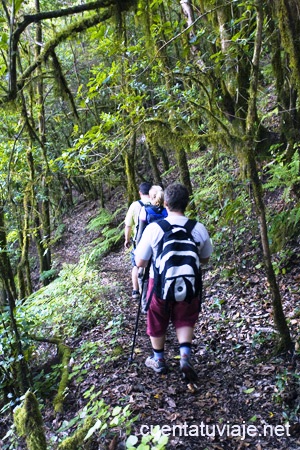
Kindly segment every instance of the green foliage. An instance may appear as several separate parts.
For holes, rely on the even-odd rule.
[[[270,230],[269,235],[271,246],[272,251],[275,252],[281,251],[285,246],[288,240],[295,236],[299,235],[300,225],[300,204],[299,206],[289,209],[280,212],[275,215],[271,214],[271,218],[269,219],[270,225]]]
[[[89,264],[93,264],[98,263],[105,254],[113,248],[117,246],[124,238],[124,227],[123,220],[119,222],[117,226],[114,225],[117,219],[124,216],[124,207],[116,209],[114,213],[111,213],[104,209],[100,210],[99,214],[88,223],[87,230],[92,231],[99,230],[101,236],[93,241],[94,248],[90,253],[88,259]]]
[[[50,270],[42,272],[40,275],[40,280],[42,281],[46,281],[44,280],[50,279],[50,280],[54,278],[58,273],[56,269],[50,269]]]
[[[215,1],[202,2],[195,14],[194,28],[186,28],[180,2],[156,0],[140,3],[138,10],[123,16],[124,25],[116,37],[113,21],[108,20],[90,29],[86,34],[66,39],[75,19],[71,16],[41,23],[44,50],[60,36],[61,40],[55,51],[67,84],[58,88],[51,69],[51,54],[42,63],[38,79],[27,73],[20,103],[6,103],[0,122],[0,197],[5,200],[5,211],[8,222],[8,249],[15,272],[22,249],[21,235],[23,231],[32,236],[38,228],[33,212],[41,209],[46,198],[43,187],[45,178],[49,186],[52,219],[58,218],[62,203],[61,194],[67,178],[76,193],[98,197],[109,186],[125,186],[124,157],[134,137],[146,143],[136,156],[135,179],[144,177],[146,172],[140,172],[139,163],[148,145],[154,148],[155,157],[159,158],[158,146],[167,150],[173,163],[175,150],[184,148],[189,156],[193,150],[197,156],[189,161],[197,217],[207,225],[214,242],[214,260],[228,262],[222,275],[229,277],[236,273],[238,266],[237,255],[257,246],[257,224],[252,219],[251,193],[246,181],[240,180],[234,155],[238,156],[245,132],[244,121],[248,105],[249,69],[253,54],[256,29],[256,7],[248,2],[233,2],[229,7],[215,8]],[[65,266],[56,281],[31,297],[21,306],[17,301],[17,324],[22,337],[24,355],[18,355],[8,332],[10,323],[6,310],[0,330],[2,358],[1,363],[1,387],[13,389],[14,364],[21,356],[29,360],[35,350],[29,336],[32,332],[70,337],[78,336],[82,329],[105,322],[112,335],[111,350],[100,341],[84,349],[91,359],[84,358],[73,366],[73,376],[83,380],[86,363],[98,367],[122,355],[123,349],[118,337],[120,324],[113,320],[114,313],[105,304],[105,290],[93,265],[123,240],[123,223],[117,218],[125,213],[122,208],[113,213],[103,210],[89,225],[89,230],[99,230],[99,236],[88,256],[83,258],[78,266]],[[282,42],[272,48],[274,32],[270,34],[271,24],[277,19],[271,8],[265,8],[262,76],[259,81],[257,120],[280,135],[278,109],[273,108],[274,98],[286,109],[283,99],[295,90],[295,86]],[[268,168],[266,192],[282,190],[282,204],[269,212],[270,238],[273,251],[280,250],[285,243],[299,232],[300,208],[294,188],[299,185],[299,152],[296,146],[292,161],[285,161],[284,156],[274,152]],[[35,12],[33,3],[18,0],[14,3],[16,15],[12,24],[7,23],[6,2],[2,4],[0,22],[0,68],[1,99],[7,95],[12,53],[8,55],[10,25],[16,30],[26,14]],[[17,52],[22,64],[17,65],[17,79],[22,81],[23,71],[35,65],[35,27],[29,27],[21,34]],[[28,201],[29,217],[28,229],[23,230],[23,201],[32,189],[35,196]],[[280,74],[275,85],[271,67],[280,47],[281,53]],[[61,8],[61,2],[42,0],[41,11]],[[163,174],[163,182],[174,179],[177,174],[175,166]],[[36,95],[36,84],[43,77],[44,92],[41,99]],[[52,245],[60,239],[64,228],[60,225],[54,233]],[[41,280],[52,278],[57,273],[52,269],[41,274]],[[29,170],[27,154],[32,151],[34,171]],[[40,134],[39,126],[42,121],[47,124],[45,137]],[[212,307],[221,309],[222,305],[216,301]],[[140,445],[149,446],[146,437]],[[41,117],[42,110],[40,99],[46,115]],[[205,23],[198,18],[205,14]],[[38,388],[41,380],[34,378]],[[294,108],[299,106],[296,98]],[[266,87],[265,82],[274,84]],[[142,26],[136,26],[136,19]]]
[[[299,150],[297,146],[290,162],[286,162],[284,154],[275,154],[275,159],[266,167],[269,179],[265,185],[266,190],[281,192],[281,201],[275,209],[273,204],[269,211],[269,218],[270,230],[269,234],[272,251],[277,252],[282,250],[289,239],[299,234],[300,226],[300,205],[299,198],[293,194],[293,190],[300,184],[300,161]]]
[[[18,302],[16,312],[16,320],[19,332],[22,338],[23,355],[29,363],[34,354],[38,354],[37,345],[29,335],[53,337],[57,336],[72,337],[78,335],[83,328],[90,327],[103,320],[107,324],[110,320],[111,313],[105,302],[105,296],[108,288],[103,287],[97,271],[91,268],[87,269],[85,259],[77,266],[65,266],[57,279],[31,296],[24,303]],[[10,319],[8,310],[2,312],[2,320],[0,324],[1,349],[3,356],[0,362],[0,370],[6,375],[1,377],[0,387],[11,393],[9,403],[3,408],[7,409],[15,403],[17,394],[14,390],[15,378],[14,366],[21,356],[15,350],[15,344],[12,333],[8,333]],[[47,374],[44,382],[50,384],[56,376]],[[42,355],[39,355],[39,362],[42,363]],[[36,378],[37,386],[42,382]]]
[[[194,194],[193,199],[196,206],[196,210],[199,220],[206,224],[210,232],[214,247],[213,259],[220,260],[226,260],[230,268],[229,260],[236,264],[235,257],[241,251],[245,252],[245,232],[250,231],[253,226],[251,205],[249,198],[246,181],[244,182],[236,176],[237,171],[236,162],[232,157],[221,152],[219,154],[208,151],[191,161],[191,170],[195,184]],[[255,245],[257,241],[253,240],[250,245]]]
[[[269,331],[259,331],[253,334],[252,341],[252,346],[257,348],[262,347],[264,347],[268,345],[273,345],[273,344],[276,340],[276,332],[271,330]]]
[[[148,434],[143,435],[140,442],[137,436],[131,435],[127,438],[126,443],[126,449],[131,450],[164,450],[167,448],[166,446],[169,440],[168,436],[165,434],[163,434],[159,426],[154,426]]]
[[[119,317],[118,320],[111,321],[105,329],[105,333],[104,336],[107,336],[107,339],[102,338],[94,342],[89,342],[83,343],[81,347],[73,352],[73,358],[76,362],[73,366],[70,378],[75,380],[77,384],[79,384],[84,381],[87,372],[93,370],[98,371],[106,365],[121,358],[124,354],[124,350],[120,341],[122,334],[123,317]]]
[[[28,356],[31,355],[31,365],[38,365],[49,359],[49,351],[38,346],[32,338],[25,338],[30,334],[41,336],[46,335],[47,338],[62,335],[66,340],[74,338],[83,326],[90,328],[97,323],[98,329],[102,329],[102,337],[96,342],[85,342],[70,355],[70,352],[65,357],[61,364],[51,366],[47,364],[49,370],[40,372],[33,377],[33,386],[37,396],[41,402],[53,395],[57,389],[58,379],[62,379],[60,374],[62,367],[66,369],[69,377],[79,384],[83,382],[88,371],[94,370],[98,372],[103,366],[123,357],[124,351],[122,347],[123,337],[123,316],[121,312],[115,317],[116,302],[120,312],[124,306],[124,296],[118,293],[118,286],[108,286],[106,290],[102,287],[98,272],[91,268],[87,268],[86,261],[83,257],[80,265],[76,266],[65,266],[61,272],[60,277],[46,287],[32,295],[25,303],[17,305],[17,319],[24,345],[28,341]],[[61,448],[79,448],[86,436],[87,442],[96,433],[101,436],[106,433],[113,433],[115,428],[129,431],[131,421],[129,407],[125,405],[112,409],[101,400],[99,391],[95,396],[90,390],[84,394],[89,404],[69,424],[65,422],[66,430],[60,430],[58,436],[62,439]],[[4,333],[1,342],[1,349],[8,357],[7,345],[9,336]],[[58,401],[62,401],[68,394],[68,388],[64,380]],[[111,306],[106,297],[107,290],[113,290],[113,302]],[[75,435],[63,440],[67,430],[73,430]],[[14,406],[15,399],[12,393],[9,407]],[[13,429],[6,436],[13,442]],[[68,360],[70,356],[73,362],[69,368]],[[7,365],[11,362],[6,360]]]
[[[266,166],[267,173],[269,178],[263,187],[272,191],[278,190],[279,188],[283,189],[282,194],[283,200],[287,203],[293,201],[293,194],[292,196],[293,187],[299,183],[300,183],[300,158],[299,149],[296,145],[290,162],[286,161],[286,155],[281,153],[276,153],[277,147],[274,148],[274,158],[271,163]]]
[[[0,367],[0,389],[2,392],[6,392],[6,396],[0,404],[1,413],[5,412],[7,409],[12,408],[18,403],[20,394],[16,382],[16,373],[18,363],[24,358],[27,363],[33,355],[34,347],[30,339],[26,338],[22,339],[22,355],[19,351],[19,347],[16,345],[15,334],[11,332],[11,321],[10,312],[8,307],[2,307],[0,327],[0,350],[1,354]],[[16,316],[15,320],[20,334],[27,333],[30,328],[30,319],[26,317],[27,316],[22,314]],[[17,302],[17,308],[21,307],[21,302]]]
[[[60,223],[59,225],[55,227],[54,234],[54,235],[51,240],[51,245],[53,245],[61,240],[66,230],[66,226],[64,223]]]
[[[298,400],[297,402],[297,397],[295,397],[294,401],[291,401],[291,392],[298,392],[300,387],[300,378],[299,374],[293,371],[285,369],[276,374],[276,382],[273,397],[272,395],[274,401],[279,404],[283,406],[283,416],[284,420],[291,422],[297,422],[299,417],[300,405]]]
[[[86,261],[83,259],[77,266],[69,265],[64,266],[57,279],[28,298],[25,303],[21,306],[20,311],[26,311],[26,315],[30,320],[31,324],[35,329],[36,334],[44,332],[51,328],[52,335],[68,335],[73,336],[77,334],[87,321],[90,325],[96,322],[99,316],[107,316],[107,311],[101,300],[105,292],[105,288],[100,286],[100,282],[98,272],[94,269],[86,267]]]
[[[123,406],[116,406],[113,408],[106,404],[101,397],[101,392],[94,393],[94,387],[92,387],[85,392],[84,397],[89,400],[86,405],[79,414],[69,421],[65,421],[58,431],[58,435],[64,435],[67,431],[70,432],[76,425],[76,432],[71,436],[62,440],[58,447],[59,450],[78,450],[85,441],[89,441],[96,433],[97,438],[101,438],[108,434],[120,433],[121,428],[127,433],[128,433],[132,424],[137,418],[131,416],[129,405]]]

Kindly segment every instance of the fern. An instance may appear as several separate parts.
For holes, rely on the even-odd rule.
[[[120,215],[124,216],[123,212],[124,208],[122,207],[117,209],[114,213],[111,213],[105,209],[101,209],[99,214],[94,218],[90,222],[87,227],[88,231],[92,231],[99,230],[101,234],[98,238],[93,241],[94,247],[90,254],[88,258],[88,263],[91,264],[97,263],[101,258],[120,243],[124,236],[123,225],[123,221],[118,224],[116,224],[117,219]]]
[[[101,237],[94,241],[94,245],[96,242],[96,245],[89,255],[88,260],[88,264],[95,264],[104,256],[115,247],[119,244],[124,237],[124,233],[123,226],[112,228],[106,227],[102,230]]]
[[[101,209],[99,214],[88,223],[87,227],[86,227],[89,232],[97,230],[101,230],[101,228],[106,226],[112,223],[116,214],[119,210],[118,210],[113,214],[108,211],[105,209]]]
[[[272,218],[272,223],[270,227],[269,235],[271,243],[271,248],[272,252],[276,252],[281,251],[288,240],[299,234],[300,228],[300,205],[291,209],[283,211],[279,213]]]
[[[269,181],[265,185],[265,189],[269,189],[270,191],[274,191],[279,188],[283,188],[282,197],[284,201],[288,203],[292,200],[290,195],[293,188],[296,184],[300,183],[300,159],[299,152],[295,151],[289,164],[284,161],[285,155],[278,155],[274,163],[268,167],[268,173],[270,177]]]

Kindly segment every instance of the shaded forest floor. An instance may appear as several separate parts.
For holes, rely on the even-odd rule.
[[[69,416],[80,405],[81,392],[90,384],[100,391],[105,401],[114,406],[129,403],[138,420],[133,425],[134,433],[140,434],[142,425],[145,432],[152,425],[166,426],[165,431],[171,431],[168,448],[185,450],[218,449],[298,449],[300,445],[300,431],[299,414],[300,402],[299,361],[298,356],[273,356],[275,333],[272,320],[272,309],[269,298],[267,281],[261,269],[241,269],[239,274],[227,278],[221,277],[222,266],[211,266],[206,272],[204,278],[205,299],[193,342],[193,361],[199,377],[198,385],[190,386],[182,379],[178,369],[178,350],[174,330],[170,327],[166,347],[167,360],[170,369],[168,375],[158,375],[145,367],[144,361],[151,352],[149,340],[145,333],[146,316],[141,314],[139,323],[134,362],[128,363],[138,306],[138,301],[131,301],[131,269],[129,255],[121,248],[102,259],[99,269],[99,275],[104,285],[110,286],[107,301],[114,310],[116,318],[123,316],[123,331],[118,340],[122,350],[119,358],[106,364],[99,370],[88,369],[83,385],[69,387],[72,395],[67,399],[66,411]],[[95,214],[95,205],[88,204],[67,220],[67,232],[63,241],[60,260],[74,262],[81,251],[93,239],[84,230],[88,219]],[[298,339],[300,317],[299,300],[299,258],[294,258],[290,263],[286,274],[279,279],[285,310],[294,339]],[[111,338],[100,325],[82,332],[81,343]],[[122,437],[95,444],[95,449],[122,449]],[[126,308],[120,309],[119,299],[126,300]],[[294,253],[300,255],[296,248]]]
[[[129,359],[138,307],[138,302],[131,299],[131,269],[129,253],[120,248],[106,255],[99,264],[99,277],[103,286],[107,287],[106,306],[113,311],[113,319],[122,323],[122,331],[116,334],[99,317],[99,323],[93,324],[86,323],[80,336],[68,343],[75,351],[77,364],[81,363],[86,372],[82,378],[71,377],[68,393],[65,400],[65,411],[62,417],[54,416],[52,403],[48,401],[43,411],[48,438],[54,437],[60,425],[76,416],[86,402],[84,393],[93,386],[95,392],[100,392],[105,402],[113,407],[129,405],[137,419],[132,426],[132,432],[141,438],[141,432],[150,431],[151,426],[160,425],[170,435],[167,448],[185,450],[241,449],[294,450],[300,448],[300,413],[299,356],[273,356],[276,333],[273,328],[272,313],[266,278],[261,269],[251,266],[247,270],[241,263],[238,275],[224,276],[225,263],[213,263],[204,274],[204,291],[205,299],[199,321],[195,329],[193,345],[193,361],[200,380],[196,385],[189,385],[182,379],[179,371],[178,350],[174,330],[170,327],[166,345],[166,356],[170,371],[167,375],[158,375],[145,367],[144,361],[151,352],[149,339],[146,335],[146,315],[140,315],[134,362],[130,364]],[[78,205],[65,219],[66,230],[61,241],[56,247],[54,255],[58,269],[64,263],[74,264],[92,245],[98,233],[86,231],[86,225],[97,213],[97,203],[86,202]],[[294,340],[299,342],[300,307],[299,302],[299,241],[294,248],[294,256],[289,263],[285,275],[281,275],[279,279],[285,311]],[[76,350],[95,342],[109,342],[116,339],[120,354],[97,367]],[[108,433],[103,439],[95,433],[89,450],[124,450],[124,435]],[[71,435],[69,430],[59,437]]]

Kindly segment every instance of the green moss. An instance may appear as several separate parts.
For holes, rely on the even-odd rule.
[[[300,88],[300,75],[299,77],[300,65],[299,50],[296,37],[298,31],[297,26],[296,20],[294,20],[293,12],[291,10],[293,7],[292,3],[289,7],[289,3],[282,0],[279,3],[278,13],[279,21],[279,25],[281,36],[282,41],[284,45],[285,51],[289,54],[290,60],[290,66],[292,69],[295,82],[298,88]]]
[[[120,356],[124,354],[124,350],[121,345],[118,345],[112,349],[112,356],[115,357]]]
[[[58,446],[57,450],[78,450],[83,442],[86,435],[93,424],[93,423],[92,419],[87,419],[83,426],[76,431],[73,435],[73,436],[67,438],[62,442]]]
[[[62,361],[61,363],[62,367],[61,380],[59,384],[59,386],[57,394],[55,397],[54,402],[54,408],[55,412],[60,413],[64,412],[63,411],[64,392],[68,384],[69,374],[68,366],[71,355],[71,351],[70,347],[69,347],[64,344],[61,343],[58,345],[59,353],[62,357]]]
[[[24,402],[22,406],[16,408],[14,415],[14,421],[17,431],[20,436],[25,438],[28,450],[46,450],[47,448],[46,440],[43,427],[43,422],[38,403],[35,396],[32,392],[28,391],[25,395]]]

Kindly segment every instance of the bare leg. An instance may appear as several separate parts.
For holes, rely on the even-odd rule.
[[[158,337],[150,337],[152,348],[155,349],[159,350],[164,348],[165,340],[165,334],[164,336]]]
[[[132,269],[132,280],[133,290],[139,291],[138,274],[138,269],[135,265]]]
[[[184,326],[186,327],[181,327],[176,329],[177,338],[179,343],[179,344],[189,342],[187,343],[191,343],[193,338],[194,328],[195,327]]]

